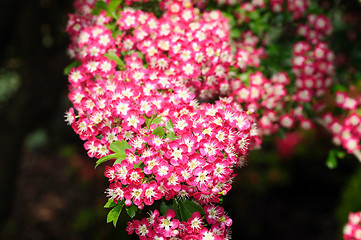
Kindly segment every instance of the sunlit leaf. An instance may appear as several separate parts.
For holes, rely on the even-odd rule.
[[[117,205],[112,199],[107,200],[109,201],[104,205],[104,208],[111,208]]]
[[[112,159],[116,159],[115,163],[119,163],[124,159],[125,159],[127,155],[126,155],[125,151],[126,149],[130,149],[131,147],[128,143],[128,142],[124,140],[120,141],[119,140],[110,144],[109,149],[113,151],[114,153],[103,157],[96,162],[96,164],[95,168],[100,164]]]
[[[121,202],[119,203],[108,213],[107,218],[107,223],[113,222],[114,227],[116,227],[117,222],[120,214],[124,205],[124,202]]]

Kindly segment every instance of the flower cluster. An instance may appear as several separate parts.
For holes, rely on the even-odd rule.
[[[326,43],[321,42],[314,46],[313,46],[307,42],[297,42],[293,47],[292,69],[296,77],[295,84],[297,88],[297,92],[294,96],[294,101],[299,102],[310,102],[314,98],[323,96],[332,84],[332,77],[334,73],[333,59],[334,57],[333,53],[328,48]]]
[[[332,27],[330,21],[326,16],[322,15],[319,15],[311,14],[307,16],[307,20],[306,24],[300,24],[298,25],[297,34],[304,37],[307,41],[312,43],[315,44],[325,37],[329,35],[332,31]]]
[[[236,9],[236,16],[224,16],[220,10],[205,11],[206,0],[160,0],[157,10],[164,11],[161,15],[129,7],[143,0],[126,0],[123,5],[116,1],[75,0],[77,13],[70,15],[67,30],[71,38],[69,53],[76,61],[69,73],[69,98],[73,104],[66,114],[66,121],[82,139],[89,156],[99,159],[97,163],[116,158],[114,165],[106,167],[105,175],[110,183],[106,193],[112,204],[142,209],[161,199],[193,199],[204,208],[205,216],[196,211],[188,220],[179,218],[172,209],[162,217],[156,209],[148,219],[134,220],[129,223],[127,231],[136,233],[142,239],[227,239],[231,222],[222,208],[213,205],[230,190],[235,167],[244,163],[245,157],[250,149],[260,144],[256,123],[264,135],[273,134],[280,130],[290,130],[298,126],[309,130],[313,125],[310,117],[321,112],[325,104],[321,99],[328,96],[334,75],[333,54],[323,39],[332,32],[329,19],[323,15],[307,14],[310,0],[254,0],[245,2],[236,0],[218,0],[217,4],[227,4]],[[350,96],[342,92],[336,92],[336,106],[347,112],[342,118],[327,112],[322,119],[322,124],[330,130],[336,145],[340,145],[350,153],[360,150],[361,128],[361,117],[356,110],[361,106],[361,99]],[[274,15],[281,14],[286,9],[291,12],[293,20],[307,19],[306,24],[299,24],[295,34],[304,39],[290,44],[288,69],[265,67],[261,65],[272,53],[272,41],[267,37],[267,28],[261,25]],[[248,24],[242,31],[231,31],[231,26],[240,26]],[[266,8],[270,8],[270,15],[261,16]],[[280,24],[284,16],[275,18],[275,24]],[[260,21],[252,25],[248,22],[259,17]]]
[[[361,107],[361,96],[356,97],[356,98],[349,96],[349,94],[345,92],[341,91],[336,91],[335,96],[336,104],[338,107],[347,111],[353,111]]]
[[[343,236],[344,240],[360,240],[361,238],[361,212],[357,212],[353,213],[351,212],[348,217],[348,222],[344,228],[343,231]]]
[[[93,15],[86,9],[94,7],[88,2],[78,1],[80,13],[71,15],[67,28],[72,40],[69,50],[71,54],[78,62],[69,72],[69,98],[73,104],[66,115],[67,122],[82,139],[89,156],[105,160],[117,153],[112,144],[119,142],[128,145],[124,150],[124,157],[111,166],[106,167],[105,175],[111,183],[106,191],[108,197],[115,203],[124,203],[127,208],[133,205],[142,210],[145,205],[152,205],[155,200],[191,197],[202,205],[219,202],[219,197],[230,191],[235,167],[243,164],[246,154],[259,140],[253,118],[230,98],[223,98],[212,104],[206,103],[198,104],[195,98],[206,99],[212,98],[222,92],[226,95],[229,84],[228,72],[232,62],[228,22],[219,11],[205,12],[201,14],[187,1],[161,1],[160,6],[165,12],[160,18],[156,18],[153,14],[129,8],[123,9],[115,22],[104,10],[97,15]],[[218,226],[219,219],[229,222],[222,213],[215,225],[211,228],[214,233],[201,228],[200,235],[224,235],[226,230]],[[174,232],[180,231],[174,219]],[[199,216],[195,213],[192,220]],[[191,236],[195,234],[187,230]]]
[[[309,119],[306,118],[302,105],[294,109],[287,110],[286,106],[291,100],[287,88],[290,82],[288,75],[284,72],[277,73],[269,79],[264,76],[261,71],[258,71],[249,75],[249,86],[247,86],[239,79],[234,82],[233,86],[236,86],[233,92],[234,98],[247,109],[254,111],[257,119],[258,125],[262,130],[262,133],[266,135],[272,134],[278,131],[280,126],[287,129],[291,129],[295,127],[296,123],[299,122],[301,127],[308,129],[310,128],[312,124]],[[279,114],[280,110],[284,112],[283,114]]]
[[[214,97],[219,94],[220,85],[227,81],[226,77],[229,69],[232,63],[229,35],[229,25],[227,19],[218,11],[205,12],[200,15],[195,8],[186,4],[182,1],[168,1],[168,4],[162,5],[165,10],[165,14],[159,19],[155,18],[152,13],[147,13],[139,10],[135,11],[130,9],[122,11],[121,16],[117,22],[119,28],[124,34],[117,37],[117,41],[121,46],[121,51],[125,52],[130,51],[138,51],[144,54],[145,61],[148,63],[149,68],[161,71],[165,77],[174,77],[180,80],[198,97],[202,99],[209,99]]]
[[[218,5],[219,4],[234,5],[240,4],[242,10],[246,12],[252,12],[256,10],[256,9],[269,7],[271,11],[278,13],[282,12],[284,10],[284,6],[286,6],[288,11],[292,14],[293,19],[295,19],[295,20],[300,18],[304,15],[308,8],[310,4],[310,0],[272,0],[268,1],[262,0],[254,0],[247,2],[245,2],[241,0],[217,0]],[[248,22],[248,20],[245,21]]]
[[[333,136],[333,141],[337,146],[341,145],[345,149],[346,149],[348,153],[352,153],[361,149],[360,141],[361,137],[361,116],[356,113],[351,114],[345,118],[341,120],[329,113],[323,116],[323,120],[328,127],[331,132]]]
[[[260,43],[260,39],[251,32],[253,31],[246,31],[241,34],[241,35],[240,39],[236,42],[237,51],[234,57],[235,61],[235,67],[241,70],[241,71],[245,71],[247,68],[252,67],[256,68],[260,67],[260,63],[261,59],[266,57],[265,51],[263,47],[256,48],[258,47],[256,46]]]
[[[108,196],[116,202],[126,200],[126,204],[132,202],[140,208],[144,205],[151,205],[153,201],[161,198],[172,199],[177,196],[195,198],[199,203],[204,204],[211,202],[217,202],[220,194],[225,195],[231,188],[231,182],[234,175],[233,168],[239,161],[243,159],[251,144],[257,137],[251,130],[251,123],[248,119],[248,115],[244,112],[238,112],[233,108],[223,102],[216,102],[216,105],[204,104],[200,105],[198,109],[189,108],[181,114],[172,117],[174,134],[179,137],[170,142],[160,134],[150,134],[157,127],[153,124],[150,130],[140,131],[128,142],[132,147],[121,164],[116,164],[112,167],[107,167],[105,175],[112,184],[107,190]],[[173,113],[178,109],[171,109]]]
[[[141,240],[152,239],[160,240],[171,239],[185,239],[206,240],[210,239],[215,240],[223,240],[230,239],[229,232],[229,228],[232,224],[232,220],[226,215],[222,207],[210,204],[204,206],[205,217],[204,217],[198,212],[194,212],[190,218],[186,221],[181,221],[176,218],[175,210],[168,209],[165,216],[160,216],[158,209],[151,213],[149,217],[141,220],[134,220],[128,223],[127,231],[129,235],[134,232],[139,236]]]
[[[287,0],[287,8],[292,14],[293,19],[298,19],[302,17],[308,8],[310,4],[310,0]]]

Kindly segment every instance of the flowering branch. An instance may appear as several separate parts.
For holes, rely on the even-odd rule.
[[[313,120],[325,129],[329,131],[330,132],[331,132],[328,125],[326,123],[322,118],[316,118]],[[355,151],[352,151],[352,153],[361,163],[361,151],[357,150],[353,150]]]
[[[142,239],[179,237],[187,239],[229,239],[229,227],[232,223],[218,204],[221,198],[230,191],[235,167],[244,160],[248,152],[261,144],[261,134],[266,135],[295,130],[297,126],[307,130],[312,128],[314,113],[326,104],[322,100],[332,87],[335,70],[333,65],[334,55],[325,40],[332,30],[331,22],[325,15],[309,13],[310,0],[287,0],[285,6],[281,0],[253,1],[229,7],[232,11],[206,10],[207,1],[175,0],[163,0],[153,9],[160,9],[161,13],[157,14],[130,7],[136,0],[117,0],[93,1],[75,0],[77,13],[70,15],[67,30],[71,38],[69,53],[76,61],[65,70],[69,77],[69,98],[73,104],[66,115],[67,122],[82,139],[89,156],[98,159],[95,166],[113,160],[106,168],[105,174],[110,184],[105,193],[109,199],[106,208],[111,208],[107,220],[115,225],[123,207],[132,219],[138,210],[151,205],[157,200],[166,201],[173,200],[173,205],[153,212],[149,218],[129,221],[127,230],[130,235],[133,231]],[[333,133],[334,141],[361,160],[359,137],[361,133],[361,117],[355,113],[347,115],[344,126],[337,118],[329,113],[314,121]],[[275,43],[284,33],[275,34],[268,22],[275,20],[278,26],[291,20],[296,22],[295,34],[300,40],[292,40],[287,48],[284,43]],[[336,106],[352,112],[360,106],[359,101],[341,92],[336,92]],[[234,1],[224,1],[228,5]],[[304,24],[299,19],[307,19]]]

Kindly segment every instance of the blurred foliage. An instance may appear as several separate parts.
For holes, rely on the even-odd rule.
[[[0,107],[8,101],[18,89],[19,88],[21,83],[19,74],[17,72],[9,70],[3,69],[1,69],[0,72]]]
[[[339,206],[336,212],[338,219],[339,222],[341,226],[345,224],[347,221],[349,212],[353,212],[360,211],[361,209],[361,166],[357,166],[357,170],[356,171],[352,176],[347,184],[346,184],[342,193],[340,201]]]

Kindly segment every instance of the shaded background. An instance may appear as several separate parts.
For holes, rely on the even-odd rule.
[[[116,229],[110,224],[106,224],[107,210],[102,208],[106,201],[104,192],[108,183],[103,175],[104,166],[94,169],[94,160],[88,158],[79,138],[63,120],[64,112],[71,106],[67,98],[67,79],[62,70],[71,62],[65,52],[70,40],[64,31],[67,19],[67,14],[73,12],[71,0],[40,0],[28,1],[1,0],[0,20],[0,170],[0,239],[102,239],[109,238],[128,239],[125,229],[127,216],[121,215],[121,221]],[[350,155],[339,162],[339,166],[331,171],[324,165],[328,152],[332,147],[327,133],[321,129],[316,129],[306,135],[290,134],[287,141],[281,140],[265,139],[262,150],[252,152],[247,166],[239,170],[231,192],[224,200],[224,207],[233,220],[233,239],[255,240],[260,239],[288,239],[331,240],[342,239],[342,226],[346,223],[348,211],[361,210],[361,164]],[[351,71],[357,71],[356,64],[361,57],[360,22],[361,11],[357,0],[353,1],[327,1],[330,9],[335,6],[345,12],[342,20],[347,24],[334,33],[330,43],[336,51],[340,67],[339,76],[345,76]],[[289,139],[301,142],[293,147]]]

